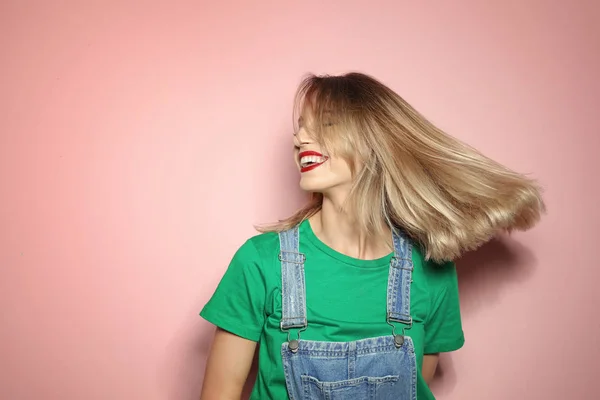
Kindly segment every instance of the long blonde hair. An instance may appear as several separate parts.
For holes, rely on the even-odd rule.
[[[526,230],[534,226],[545,209],[540,188],[536,181],[513,171],[483,155],[478,151],[437,128],[394,91],[370,76],[359,73],[350,73],[340,76],[308,76],[301,83],[295,97],[294,117],[308,110],[311,116],[311,133],[327,152],[338,155],[347,160],[356,173],[352,188],[347,198],[347,207],[354,213],[359,229],[368,234],[381,234],[387,225],[400,228],[423,247],[426,258],[439,262],[454,260],[464,252],[478,247],[501,231]],[[257,228],[260,232],[288,230],[321,210],[322,195],[314,192],[308,204],[289,217],[273,225]],[[354,162],[358,156],[362,168],[358,171]]]

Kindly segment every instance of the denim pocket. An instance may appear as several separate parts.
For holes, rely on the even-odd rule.
[[[323,382],[311,376],[306,375],[302,375],[301,380],[302,380],[303,400],[344,400],[348,399],[381,400],[399,400],[398,393],[399,376],[395,375],[380,377],[361,377],[348,380],[329,382]]]

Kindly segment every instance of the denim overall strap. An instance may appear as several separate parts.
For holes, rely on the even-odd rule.
[[[413,264],[412,257],[412,245],[409,239],[402,233],[394,228],[393,233],[394,254],[391,260],[388,280],[387,297],[387,321],[392,327],[394,331],[394,336],[397,340],[397,344],[401,345],[404,337],[396,334],[394,325],[390,322],[399,322],[408,325],[409,329],[412,324],[412,318],[410,312],[410,290],[412,279]]]
[[[279,233],[280,245],[280,250],[279,259],[281,263],[282,287],[282,316],[280,324],[280,328],[283,330],[294,328],[306,328],[307,324],[306,311],[306,295],[304,271],[304,266],[305,256],[299,252],[299,231],[297,226],[293,228]]]

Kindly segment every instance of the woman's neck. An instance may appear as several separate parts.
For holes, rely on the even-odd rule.
[[[388,227],[382,234],[375,236],[362,232],[351,210],[343,209],[341,205],[324,196],[321,210],[309,219],[314,234],[324,243],[336,251],[354,258],[367,260],[380,258],[389,254],[392,250],[391,230]]]

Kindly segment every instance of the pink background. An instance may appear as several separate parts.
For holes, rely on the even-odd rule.
[[[545,186],[549,213],[536,230],[492,243],[458,261],[466,342],[464,349],[442,359],[441,372],[433,386],[439,399],[596,399],[600,362],[598,305],[600,297],[597,256],[599,219],[598,105],[600,60],[600,7],[596,1],[390,1],[216,2],[3,1],[0,5],[0,318],[0,399],[197,399],[213,328],[197,315],[217,284],[236,248],[254,232],[252,225],[286,216],[303,201],[291,157],[291,99],[298,81],[306,72],[327,73],[361,70],[382,79],[444,129],[513,168],[537,176]]]

